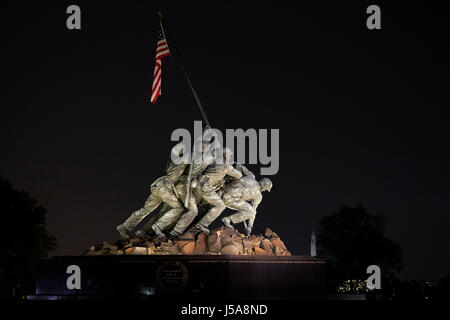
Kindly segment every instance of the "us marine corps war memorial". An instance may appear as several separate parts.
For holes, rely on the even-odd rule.
[[[265,212],[261,204],[265,201],[271,201],[269,192],[276,189],[268,177],[259,178],[243,164],[234,162],[233,150],[222,146],[214,134],[204,110],[182,63],[167,25],[160,14],[160,22],[151,100],[153,104],[161,93],[161,59],[174,52],[201,112],[206,128],[199,137],[194,137],[193,147],[178,143],[169,152],[157,150],[168,155],[166,169],[150,185],[148,198],[140,209],[123,216],[123,222],[117,226],[117,240],[92,245],[80,256],[57,256],[42,262],[36,271],[36,293],[28,298],[37,300],[58,299],[92,299],[127,298],[148,299],[167,296],[200,297],[277,298],[314,297],[324,291],[326,262],[310,255],[292,255],[277,233],[268,228],[256,233],[252,232],[257,215],[268,215],[276,219],[277,212]],[[221,226],[214,229],[210,227],[214,221]]]

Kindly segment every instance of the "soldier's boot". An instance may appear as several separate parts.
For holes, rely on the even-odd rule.
[[[119,233],[121,238],[125,240],[125,239],[129,239],[130,238],[128,234],[129,230],[122,224],[120,225],[118,225],[117,228],[116,228]]]
[[[154,242],[155,240],[157,244],[158,243],[167,242],[168,240],[167,236],[164,234],[160,234],[162,235],[157,235],[153,240]]]
[[[200,223],[199,223],[195,225],[195,228],[201,232],[208,234],[210,233],[210,230],[202,224]]]
[[[251,227],[247,226],[245,228],[245,232],[248,237],[250,237],[252,229]]]
[[[198,227],[201,231],[207,234],[211,233],[210,232],[210,229],[200,224]]]
[[[152,230],[149,232],[147,232],[142,229],[135,231],[135,235],[138,237],[147,237],[152,235],[153,234]]]
[[[135,233],[136,236],[139,237],[144,237],[145,233],[141,230],[137,230]]]
[[[192,227],[188,229],[185,233],[189,233],[193,235],[194,236],[195,236],[200,233],[201,233],[201,231],[198,227],[197,229],[197,226],[192,226]]]
[[[233,224],[232,226],[232,222],[230,218],[231,217],[225,217],[223,218],[222,219],[223,224],[224,222],[225,227],[234,229]]]
[[[179,237],[180,236],[182,235],[178,232],[174,230],[171,230],[169,233],[169,237],[170,237],[174,239]]]
[[[143,208],[133,212],[129,218],[125,220],[125,222],[117,227],[117,229],[119,233],[123,239],[128,239],[131,237],[127,234],[130,232],[143,220],[148,213],[148,211],[147,210]]]
[[[152,229],[156,234],[156,235],[160,237],[165,236],[165,235],[162,230],[158,227],[156,223],[154,224],[153,224],[151,228],[152,228]]]

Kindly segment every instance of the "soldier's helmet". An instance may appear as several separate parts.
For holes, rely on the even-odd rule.
[[[184,152],[185,147],[183,143],[179,142],[181,143],[176,144],[171,150],[171,154],[176,157],[182,157]]]
[[[233,153],[231,149],[227,147],[226,147],[224,148],[223,149],[223,158],[225,162],[225,163],[229,164],[232,163],[233,155]]]
[[[180,142],[171,149],[170,157],[169,162],[172,162],[172,164],[180,164],[184,162],[188,162],[186,161],[188,160],[183,157],[184,153],[185,146]]]
[[[272,181],[268,178],[264,178],[259,181],[259,182],[262,188],[262,191],[269,191],[270,193],[273,183],[272,185]]]

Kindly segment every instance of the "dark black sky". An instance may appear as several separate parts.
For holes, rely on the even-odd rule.
[[[269,226],[279,234],[294,254],[308,254],[310,234],[323,214],[330,214],[340,206],[362,204],[372,211],[386,215],[388,236],[399,243],[404,251],[404,278],[437,278],[450,272],[449,239],[450,190],[448,109],[449,105],[449,14],[437,4],[401,2],[394,4],[379,2],[343,3],[306,1],[291,7],[255,2],[248,6],[199,3],[159,7],[143,2],[100,3],[64,1],[55,6],[40,1],[34,4],[4,5],[2,12],[2,87],[0,140],[1,144],[0,175],[11,180],[15,187],[29,191],[48,209],[48,227],[60,242],[56,254],[79,254],[91,244],[117,238],[115,227],[145,202],[152,181],[162,174],[171,144],[170,135],[175,128],[191,128],[201,117],[175,60],[167,58],[163,62],[163,94],[155,106],[149,103],[156,39],[158,8],[164,12],[213,126],[219,128],[280,128],[280,172],[273,177],[274,189],[263,199],[254,230]],[[82,9],[82,31],[66,30],[66,7],[77,3]],[[367,5],[379,4],[382,11],[382,30],[370,31],[365,27]]]

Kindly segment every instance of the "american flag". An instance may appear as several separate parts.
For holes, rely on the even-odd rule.
[[[155,103],[157,99],[161,94],[161,79],[162,63],[162,59],[170,55],[170,52],[168,47],[167,42],[161,29],[158,29],[158,40],[156,50],[155,65],[153,79],[151,99],[151,103]]]

